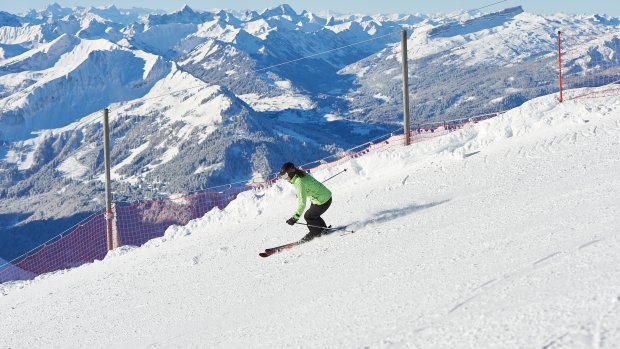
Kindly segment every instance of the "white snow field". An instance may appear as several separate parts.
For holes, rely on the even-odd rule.
[[[221,212],[217,209],[183,227],[171,227],[164,236],[140,248],[119,248],[105,259],[70,271],[47,274],[32,281],[0,285],[0,348],[398,348],[619,348],[620,340],[620,96],[557,103],[557,96],[546,96],[531,101],[499,117],[429,141],[370,154],[335,167],[315,172],[315,178],[324,179],[347,167],[349,171],[327,182],[334,195],[334,203],[324,217],[330,225],[349,224],[355,234],[327,236],[267,258],[257,256],[264,249],[301,238],[305,227],[285,225],[297,204],[293,187],[284,181],[266,191],[244,193]]]

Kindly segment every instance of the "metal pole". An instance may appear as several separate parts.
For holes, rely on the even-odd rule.
[[[113,237],[113,220],[114,220],[112,208],[111,179],[110,168],[109,123],[109,111],[106,107],[103,111],[104,125],[104,150],[105,172],[105,180],[106,202],[107,243],[108,252],[114,248]]]
[[[559,98],[561,104],[563,101],[563,92],[562,71],[561,50],[561,31],[558,31],[558,56],[559,76]]]
[[[345,170],[341,171],[338,173],[321,182],[322,183],[324,183],[333,178],[347,171],[347,169],[343,169]]]
[[[403,96],[404,118],[403,122],[405,137],[405,144],[407,147],[410,143],[410,131],[409,98],[408,73],[407,43],[407,31],[402,29],[401,34],[401,44],[403,72]]]

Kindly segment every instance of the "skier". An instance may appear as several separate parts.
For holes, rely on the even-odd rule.
[[[330,190],[306,172],[298,168],[292,162],[287,162],[282,165],[280,172],[280,176],[287,175],[286,179],[294,185],[297,193],[298,203],[297,209],[291,218],[286,221],[289,225],[293,225],[298,221],[306,206],[306,201],[309,196],[311,203],[310,208],[305,212],[304,216],[310,232],[301,239],[308,241],[323,234],[328,230],[322,229],[327,227],[325,222],[320,216],[327,211],[332,202],[332,194]]]

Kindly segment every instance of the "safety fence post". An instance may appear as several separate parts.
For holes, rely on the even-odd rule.
[[[562,73],[562,69],[561,48],[561,31],[558,31],[557,41],[558,45],[558,57],[559,77],[559,100],[561,104],[563,101],[563,85],[562,78],[563,78]]]
[[[104,155],[105,177],[105,187],[106,195],[105,199],[106,203],[106,213],[105,217],[106,219],[107,247],[108,251],[113,250],[116,244],[114,237],[114,214],[112,207],[111,181],[110,168],[110,152],[109,129],[109,109],[105,108],[103,111],[104,141]]]
[[[410,131],[409,98],[408,71],[407,44],[407,31],[402,29],[401,34],[401,44],[403,72],[403,100],[404,116],[403,125],[405,137],[405,146],[408,146],[410,143]]]

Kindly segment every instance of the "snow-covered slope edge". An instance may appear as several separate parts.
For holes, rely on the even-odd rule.
[[[618,286],[620,207],[620,160],[620,99],[612,97],[558,104],[552,95],[534,100],[493,120],[486,121],[438,139],[365,156],[343,165],[351,170],[327,182],[334,193],[334,203],[324,217],[331,224],[349,223],[355,234],[326,237],[264,260],[256,254],[262,249],[303,236],[303,227],[290,227],[283,223],[295,208],[294,190],[285,182],[262,193],[245,193],[222,211],[215,210],[183,227],[171,227],[165,236],[140,248],[115,251],[105,260],[76,269],[2,287],[0,311],[6,315],[0,325],[0,347],[29,347],[36,345],[82,347],[106,343],[121,347],[143,346],[292,347],[421,347],[425,348],[480,347],[578,347],[595,343],[600,349],[620,346],[620,290]],[[316,173],[323,180],[342,168],[335,168]]]

